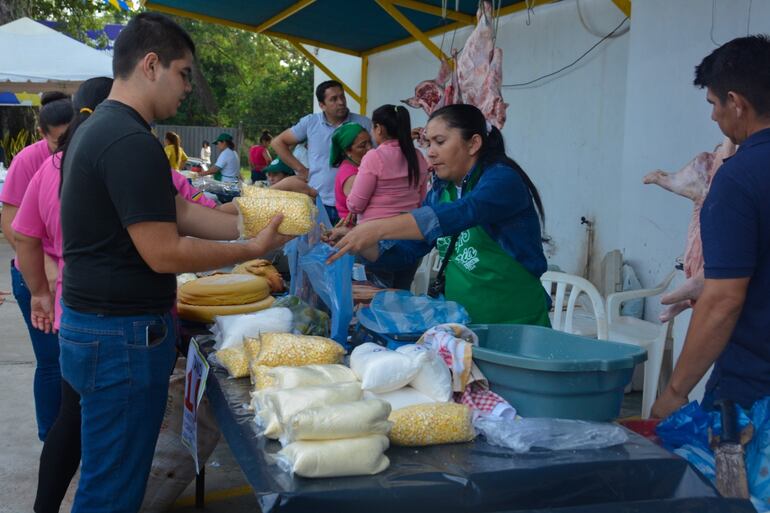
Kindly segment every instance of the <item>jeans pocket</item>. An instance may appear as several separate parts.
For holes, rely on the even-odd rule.
[[[96,378],[98,359],[99,341],[83,342],[78,342],[70,340],[60,335],[59,339],[60,349],[60,363],[62,376],[79,394],[83,395],[94,391],[96,382]]]

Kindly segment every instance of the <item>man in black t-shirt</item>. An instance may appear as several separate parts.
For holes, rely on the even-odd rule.
[[[289,240],[276,232],[280,216],[254,239],[238,244],[213,242],[238,238],[237,217],[188,202],[176,194],[163,148],[150,131],[150,122],[172,116],[191,89],[190,78],[195,45],[178,24],[159,14],[138,14],[121,32],[115,44],[113,62],[114,82],[110,95],[79,128],[64,151],[61,212],[64,243],[63,312],[60,333],[62,375],[82,397],[82,457],[81,476],[72,512],[134,512],[140,508],[166,401],[168,380],[175,358],[175,326],[170,313],[174,304],[176,284],[174,273],[213,269],[260,256]]]

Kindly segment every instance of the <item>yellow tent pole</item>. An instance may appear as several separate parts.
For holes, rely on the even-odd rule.
[[[384,10],[412,36],[423,44],[437,59],[449,61],[451,60],[417,27],[404,15],[395,7],[392,0],[375,0],[380,7]]]
[[[627,17],[631,17],[631,0],[613,0],[613,2]]]
[[[262,32],[281,22],[309,5],[314,3],[317,0],[301,0],[257,26],[254,30],[256,32]]]
[[[342,84],[343,88],[356,102],[361,103],[361,97],[356,93],[341,79],[335,74],[325,65],[311,52],[306,49],[301,43],[293,39],[287,39],[295,48],[333,80],[335,80]]]
[[[367,111],[368,79],[368,56],[362,56],[361,61],[361,74],[360,99],[359,101],[360,109],[359,113],[365,117]]]
[[[392,4],[408,8],[416,11],[434,15],[440,17],[443,15],[442,8],[414,0],[392,0]],[[466,25],[475,25],[476,21],[476,16],[449,9],[446,9],[446,18],[460,22]]]

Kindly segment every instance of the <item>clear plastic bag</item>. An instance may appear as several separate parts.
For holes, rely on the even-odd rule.
[[[533,448],[561,450],[598,449],[626,443],[628,437],[624,429],[614,424],[575,420],[548,418],[528,418],[513,420],[481,414],[474,421],[474,426],[486,439],[489,444],[505,447],[518,452],[527,452]]]

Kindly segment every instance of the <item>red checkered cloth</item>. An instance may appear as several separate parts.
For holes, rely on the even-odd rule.
[[[489,389],[485,382],[481,381],[476,381],[469,384],[463,393],[456,393],[454,396],[456,402],[467,405],[475,412],[487,413],[497,417],[506,416],[514,417],[515,413],[515,409],[503,398]]]

